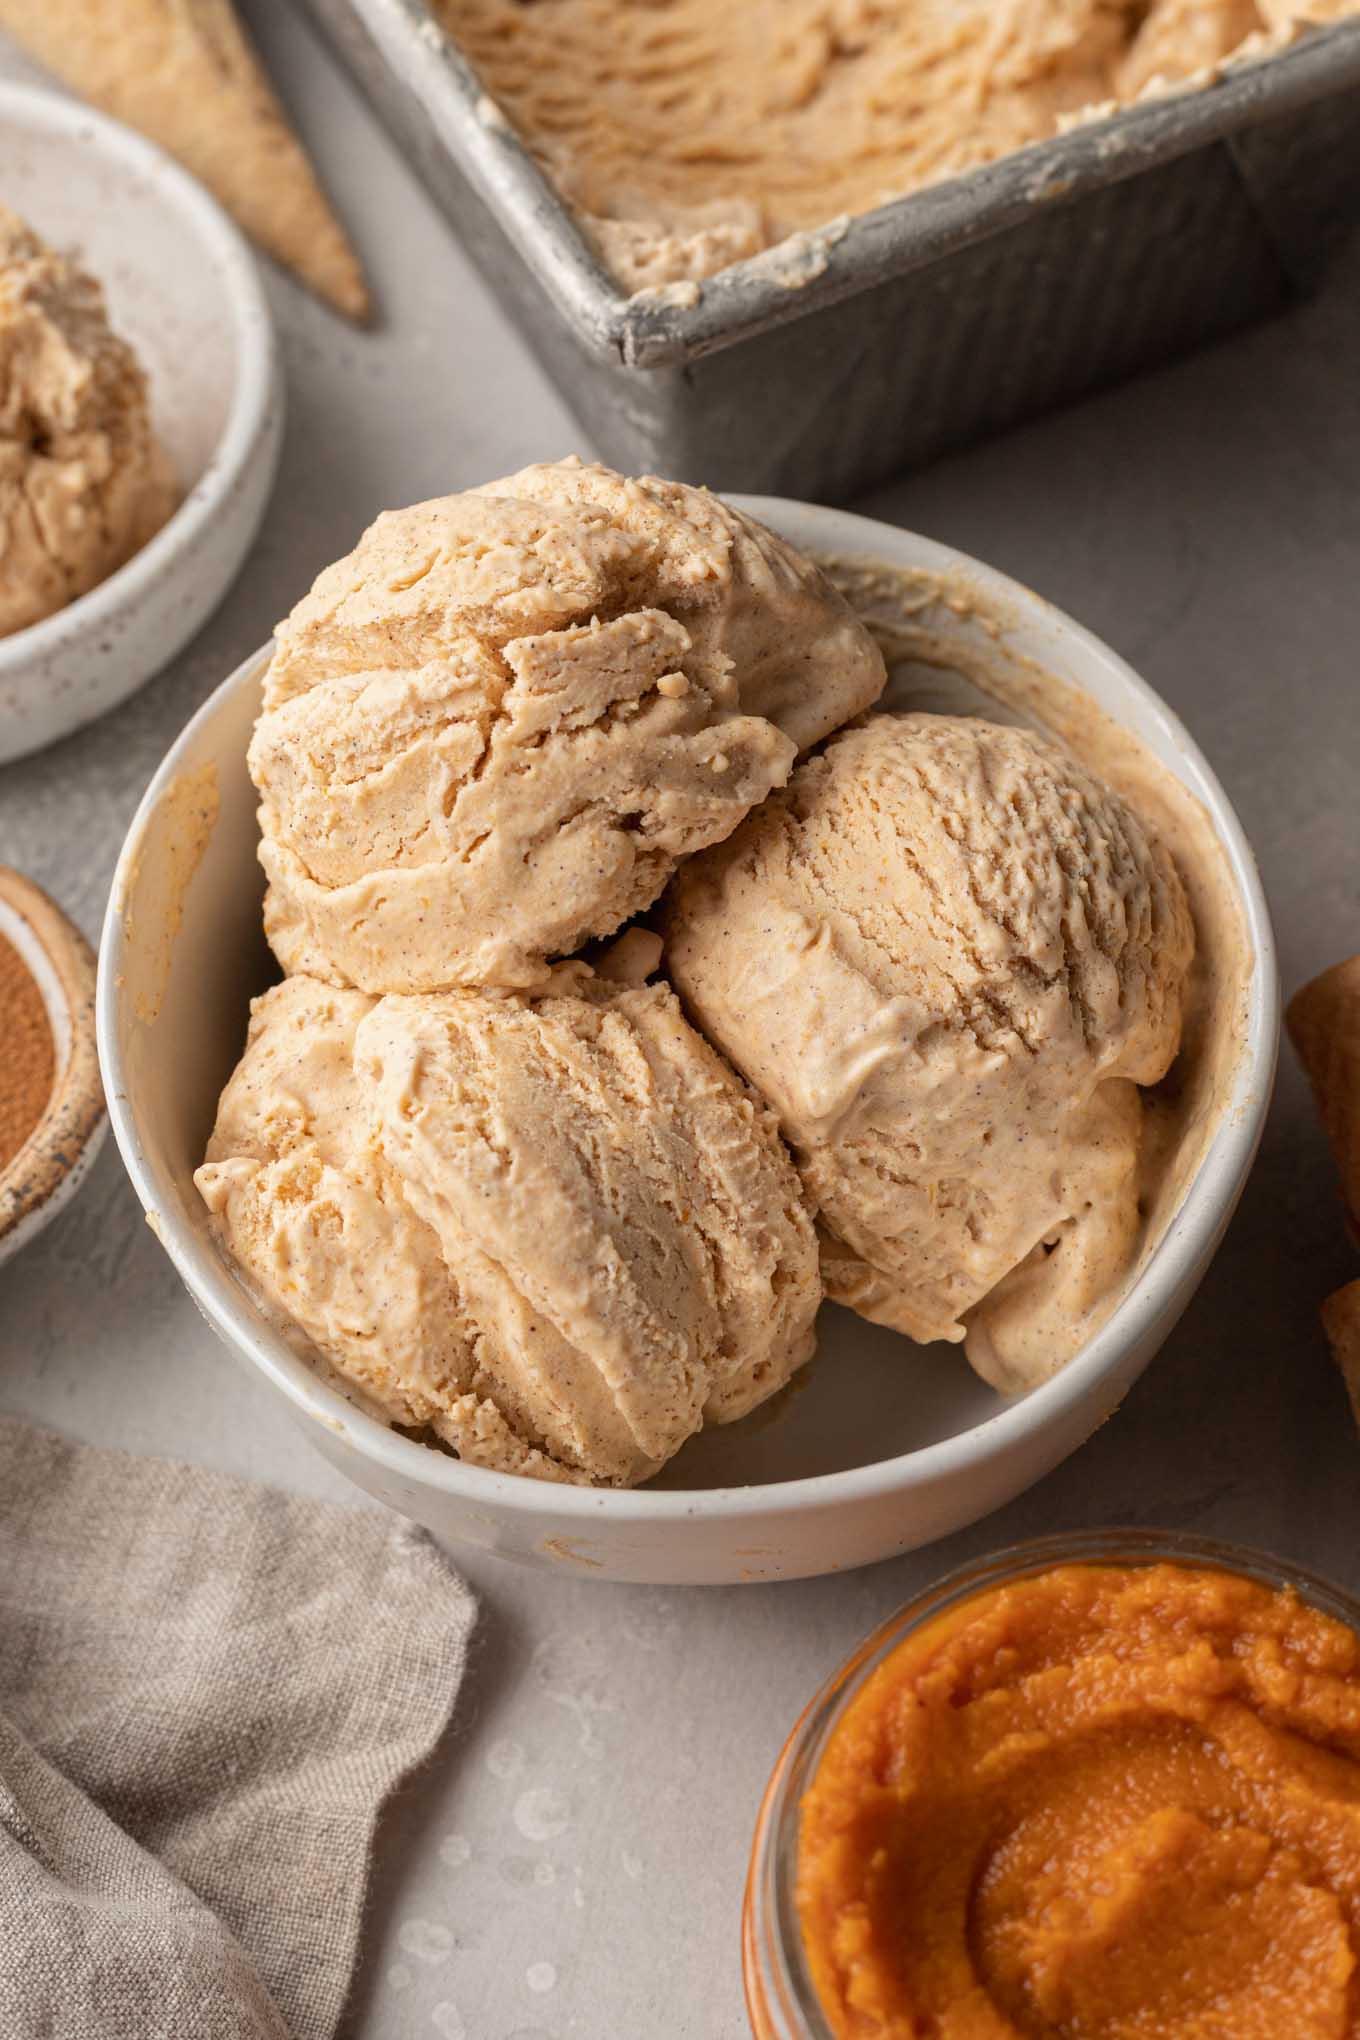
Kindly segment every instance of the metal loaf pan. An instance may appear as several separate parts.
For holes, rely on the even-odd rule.
[[[1360,206],[1360,19],[1311,33],[1277,56],[1229,67],[1211,87],[1154,99],[819,233],[738,264],[704,284],[696,305],[623,295],[603,271],[562,203],[422,0],[307,0],[603,455],[618,466],[731,488],[835,501],[958,445],[1214,338],[1281,306],[1316,282]]]

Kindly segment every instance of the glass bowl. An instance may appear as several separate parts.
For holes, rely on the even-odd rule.
[[[1071,1564],[1135,1566],[1165,1563],[1211,1568],[1252,1579],[1274,1588],[1293,1588],[1301,1600],[1353,1630],[1360,1631],[1360,1601],[1301,1568],[1258,1551],[1178,1532],[1119,1528],[1032,1539],[975,1560],[925,1589],[864,1639],[811,1700],[793,1728],[774,1767],[759,1810],[743,1905],[742,1957],[748,2015],[755,2040],[838,2040],[821,2006],[806,1959],[795,1899],[801,1804],[830,1737],[863,1683],[904,1639],[958,1604],[1005,1584]]]

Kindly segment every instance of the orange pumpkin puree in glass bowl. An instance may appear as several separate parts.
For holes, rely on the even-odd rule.
[[[914,1623],[860,1667],[807,1768],[788,1879],[803,1968],[817,2003],[802,2030],[849,2040],[945,2040],[1341,2040],[1360,2031],[1360,1636],[1256,1560],[1253,1572],[1156,1557],[1138,1563],[1072,1562],[1013,1572]]]

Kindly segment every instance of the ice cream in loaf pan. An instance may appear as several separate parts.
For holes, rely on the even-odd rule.
[[[749,0],[738,8],[703,0],[432,0],[437,16],[574,209],[614,278],[627,291],[697,282],[761,250],[988,162],[1146,94],[1210,83],[1226,60],[1279,49],[1308,27],[1356,14],[1356,0]]]

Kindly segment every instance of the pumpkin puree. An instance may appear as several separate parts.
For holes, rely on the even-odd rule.
[[[1125,1567],[1072,1564],[985,1590],[907,1636],[866,1681],[832,1734],[802,1805],[796,1893],[804,1944],[828,2021],[839,2040],[1009,2040],[1017,2035],[1083,2040],[1337,2040],[1360,2035],[1360,1637],[1295,1596],[1232,1573],[1160,1563]]]

